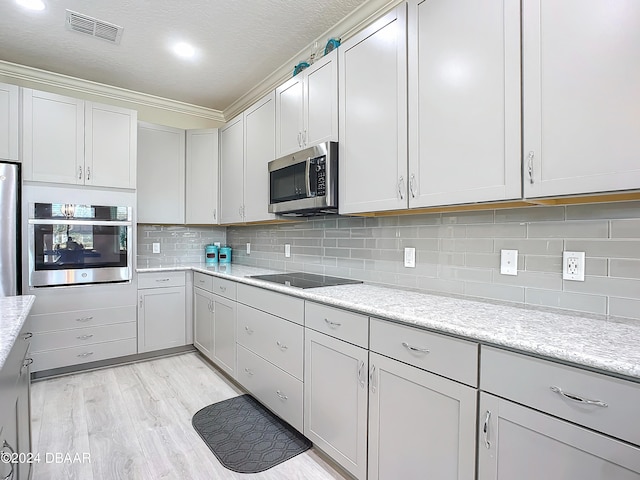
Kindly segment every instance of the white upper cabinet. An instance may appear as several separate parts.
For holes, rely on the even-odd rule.
[[[24,172],[24,180],[133,189],[136,185],[137,111],[110,106],[45,92],[24,88],[23,93],[23,133],[22,137]]]
[[[242,213],[244,200],[243,181],[244,171],[244,119],[241,113],[220,129],[220,203],[219,207],[221,223],[238,223],[243,221]]]
[[[268,162],[275,158],[275,94],[271,93],[244,112],[244,139],[245,145],[244,152],[245,156],[244,163],[244,198],[243,221],[252,222],[274,219],[276,215],[268,213],[269,197],[269,183]]]
[[[638,93],[640,82],[640,3],[634,0],[524,0],[523,5],[523,164],[525,197],[538,197],[631,189],[640,189],[640,97]]]
[[[142,223],[183,224],[185,220],[185,131],[176,128],[140,122],[138,128],[138,188],[137,195],[138,213],[137,222]]]
[[[12,85],[0,83],[0,159],[19,161],[18,148],[19,114],[18,115],[19,95],[19,87]]]
[[[23,93],[23,159],[25,180],[73,184],[84,184],[84,101],[64,96],[24,88]]]
[[[410,0],[408,4],[409,144],[409,207],[420,207],[521,198],[520,52],[520,3],[509,0],[491,0],[470,3],[464,0]]]
[[[406,6],[402,4],[339,47],[339,210],[342,214],[407,208],[407,115],[406,60]]]
[[[218,224],[218,153],[219,148],[218,135],[218,129],[204,129],[200,130],[187,130],[186,135],[186,224]]]
[[[91,102],[85,102],[85,185],[90,185],[103,187],[136,188],[137,128],[137,112],[128,109]]]
[[[276,117],[276,148],[275,156],[279,157],[325,141],[337,141],[338,135],[338,94],[337,87],[338,79],[337,52],[333,51],[276,89],[275,96],[276,105],[275,109]]]

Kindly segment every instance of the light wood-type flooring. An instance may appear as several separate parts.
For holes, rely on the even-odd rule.
[[[31,393],[33,450],[40,453],[41,462],[34,465],[33,480],[60,479],[96,480],[221,479],[273,480],[288,479],[341,479],[345,478],[319,457],[314,448],[267,471],[257,474],[238,474],[224,468],[193,429],[191,422],[192,415],[206,405],[239,395],[240,391],[194,352],[180,355],[54,378],[33,383]],[[69,455],[66,463],[55,463],[56,454]],[[90,462],[69,462],[81,459],[84,453],[90,454]]]

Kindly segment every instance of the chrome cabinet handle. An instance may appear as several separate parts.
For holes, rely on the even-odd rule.
[[[90,167],[87,167],[86,169],[86,173],[87,175],[86,180],[90,180],[91,174]]]
[[[306,146],[307,144],[307,132],[306,128],[303,132],[302,141],[303,139],[303,145]]]
[[[329,327],[334,328],[341,326],[342,324],[337,322],[333,322],[329,320],[326,318],[324,318],[324,320],[327,324]]]
[[[398,192],[400,197],[400,201],[404,199],[404,180],[403,176],[400,176],[398,183]]]
[[[93,337],[95,335],[91,334],[86,334],[77,337],[75,338],[82,340],[86,340]]]
[[[77,318],[76,321],[81,322],[87,322],[93,319],[93,316],[91,316],[87,317]]]
[[[10,472],[2,479],[5,480],[13,480],[14,476],[14,462],[9,461],[11,462],[7,462],[10,464]],[[2,449],[8,449],[11,453],[11,457],[15,456],[15,451],[11,446],[5,439],[3,442]]]
[[[254,330],[247,326],[245,326],[245,328],[246,332],[250,335],[254,333]]]
[[[413,174],[411,174],[409,182],[410,193],[411,193],[412,198],[415,198],[416,196],[415,189],[414,191],[415,183],[415,175]]]
[[[199,279],[198,281],[200,284],[204,284],[206,283],[203,279]]]
[[[249,376],[253,376],[254,374],[252,370],[248,368],[244,368],[244,370]]]
[[[533,172],[533,167],[534,151],[530,151],[527,158],[528,166],[528,172],[530,183],[532,184],[534,183]]]
[[[20,374],[22,374],[23,369],[27,368],[31,365],[33,364],[34,360],[31,358],[25,358],[22,365],[20,370]]]
[[[560,387],[554,386],[550,386],[550,390],[568,399],[577,403],[596,406],[604,408],[608,407],[608,403],[598,400],[592,400],[581,397],[575,394],[570,393],[563,391]]]
[[[218,209],[214,209],[213,212],[213,219],[216,220],[217,210]]]
[[[213,301],[211,300],[209,300],[208,304],[208,308],[210,312],[213,312],[214,311],[213,306]]]
[[[223,292],[226,292],[227,289],[225,288],[227,287],[219,286],[219,290]]]
[[[402,346],[403,346],[407,349],[414,352],[424,353],[427,354],[431,351],[425,348],[416,347],[411,345],[406,342],[402,342]]]
[[[302,146],[302,142],[301,139],[302,133],[300,132],[298,132],[297,138],[299,146],[301,147]]]
[[[489,421],[491,416],[491,412],[487,410],[483,426],[484,442],[486,448],[489,449],[491,448],[491,444],[489,441]]]
[[[163,278],[161,279],[156,279],[156,282],[161,283],[170,281],[170,279],[168,278]]]
[[[366,380],[367,379],[363,378],[363,374],[365,366],[365,362],[361,360],[359,365],[358,372],[358,379],[359,383],[362,388],[366,388]]]
[[[79,168],[78,179],[81,180],[82,178],[82,166],[77,167]]]
[[[143,296],[140,296],[139,304],[139,308],[142,309],[143,307]]]
[[[376,394],[375,376],[375,372],[376,368],[374,364],[370,367],[369,374],[369,384],[371,392],[372,393]]]
[[[31,332],[26,332],[23,336],[23,340],[26,340],[24,341],[31,339],[33,337],[33,333]]]
[[[94,354],[94,352],[84,352],[86,353],[78,354],[77,357],[84,358],[88,357]]]
[[[276,393],[282,400],[288,400],[288,397],[279,390],[277,390]]]
[[[279,341],[276,341],[277,346],[283,351],[286,351],[288,348],[289,347],[283,344]]]

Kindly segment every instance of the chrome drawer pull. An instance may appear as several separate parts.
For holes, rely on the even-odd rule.
[[[219,287],[220,291],[225,292],[226,292],[226,287],[220,286]]]
[[[333,322],[329,320],[326,318],[324,318],[324,320],[327,324],[328,325],[332,328],[334,328],[338,327],[342,325],[341,323]]]
[[[83,335],[76,337],[77,339],[84,340],[91,338],[95,335],[92,334],[87,334]]]
[[[276,393],[282,400],[288,400],[288,397],[286,395],[282,394],[280,390],[277,390]]]
[[[423,353],[427,354],[431,351],[425,348],[415,347],[411,345],[406,342],[402,342],[402,346],[403,346],[409,350],[415,352]]]
[[[555,386],[550,386],[551,391],[559,394],[566,398],[575,402],[588,405],[592,405],[605,408],[608,407],[608,404],[599,400],[592,400],[583,398],[577,395],[565,392],[559,387]]]
[[[255,374],[248,368],[244,368],[244,370],[249,376],[253,376]]]
[[[360,361],[360,364],[358,370],[358,379],[359,383],[362,388],[366,388],[366,378],[363,378],[363,373],[365,365],[365,361]]]
[[[487,410],[485,419],[483,427],[484,440],[485,446],[488,450],[489,449],[491,448],[491,444],[489,441],[489,421],[491,416],[491,412]]]
[[[276,341],[277,346],[283,351],[287,350],[288,348],[289,347],[285,345],[278,341]]]
[[[23,368],[25,368],[33,364],[34,360],[31,358],[25,358],[23,364]]]
[[[171,280],[168,278],[164,278],[162,279],[156,279],[156,282],[167,282]]]
[[[33,337],[33,333],[29,332],[28,332],[24,334],[23,339],[24,340],[26,341],[27,340]]]
[[[245,327],[246,332],[250,335],[254,333],[254,329],[253,331],[250,327],[246,326]]]
[[[91,320],[95,317],[92,316],[88,316],[90,317],[77,318],[76,321],[81,322],[86,322]]]
[[[84,352],[86,353],[78,354],[77,357],[84,358],[91,356],[95,352]]]
[[[375,394],[376,390],[375,379],[375,372],[376,368],[374,364],[370,367],[369,374],[369,384],[371,392]]]

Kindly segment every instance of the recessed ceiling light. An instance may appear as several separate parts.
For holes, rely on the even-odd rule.
[[[16,0],[16,3],[26,9],[39,11],[45,9],[45,3],[41,0]]]
[[[185,42],[178,42],[173,46],[173,50],[175,54],[183,58],[191,58],[195,55],[195,51],[194,47],[189,44]]]

